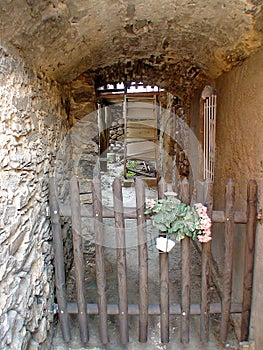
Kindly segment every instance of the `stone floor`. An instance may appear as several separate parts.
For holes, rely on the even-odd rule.
[[[238,349],[238,345],[230,342],[224,346],[222,346],[214,335],[210,336],[210,341],[206,344],[200,343],[198,331],[196,331],[198,324],[198,317],[193,317],[191,323],[191,329],[192,327],[190,343],[186,345],[181,344],[179,339],[178,324],[174,318],[174,320],[170,335],[170,342],[167,344],[161,344],[159,337],[159,323],[157,318],[150,319],[148,341],[147,343],[138,343],[137,338],[136,326],[137,320],[135,319],[130,319],[130,327],[129,331],[130,341],[126,346],[121,345],[119,341],[117,328],[114,320],[110,321],[109,322],[110,343],[106,346],[100,345],[98,331],[97,332],[98,324],[95,318],[90,321],[90,339],[88,344],[84,345],[80,343],[76,319],[72,320],[73,327],[72,330],[72,339],[68,344],[63,341],[61,334],[60,328],[58,328],[55,337],[53,341],[52,350],[80,350],[84,349],[101,350],[149,350],[193,350],[217,350],[221,349],[236,350]]]

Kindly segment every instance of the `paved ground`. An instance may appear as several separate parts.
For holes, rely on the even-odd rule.
[[[239,348],[233,345],[221,346],[214,335],[212,335],[210,342],[205,345],[200,343],[198,339],[198,332],[192,329],[190,345],[182,345],[179,340],[179,335],[177,326],[175,321],[171,331],[171,338],[169,344],[161,344],[159,337],[159,325],[158,320],[155,324],[156,319],[150,326],[149,335],[149,339],[147,343],[143,344],[137,341],[136,327],[133,327],[133,320],[130,324],[130,341],[128,345],[124,346],[120,345],[118,338],[118,332],[115,324],[110,322],[109,321],[110,340],[110,344],[104,347],[100,345],[98,339],[99,337],[97,331],[97,324],[96,320],[93,320],[90,325],[91,334],[89,344],[84,346],[85,345],[80,344],[78,330],[76,326],[72,333],[72,341],[68,344],[64,343],[62,339],[60,329],[57,329],[57,333],[54,339],[52,350],[80,350],[84,349],[101,350],[144,350],[185,350],[217,350],[222,349],[235,350]],[[197,318],[191,322],[192,327],[195,328],[198,322]]]

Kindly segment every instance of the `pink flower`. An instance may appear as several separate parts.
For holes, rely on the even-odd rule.
[[[201,203],[197,203],[194,205],[196,212],[197,212],[199,216],[207,215],[207,207],[203,206]]]
[[[152,209],[156,204],[155,200],[153,199],[148,199],[146,200],[147,206],[148,208]]]
[[[212,222],[210,218],[207,213],[207,208],[200,203],[196,203],[198,204],[195,204],[195,209],[200,219],[200,226],[202,233],[201,235],[198,235],[198,238],[199,242],[206,243],[212,240],[211,233]]]
[[[197,237],[199,241],[199,242],[204,243],[206,243],[212,240],[212,237],[208,234],[204,234],[206,235],[198,235]]]
[[[212,225],[210,218],[208,216],[205,218],[201,218],[200,221],[201,229],[203,230],[210,229]]]

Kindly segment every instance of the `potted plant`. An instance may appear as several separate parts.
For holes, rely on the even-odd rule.
[[[157,239],[156,246],[160,251],[168,252],[174,247],[174,241],[181,241],[186,235],[192,239],[197,239],[202,243],[208,242],[212,239],[211,234],[211,229],[212,223],[207,213],[207,208],[199,202],[193,206],[190,206],[183,203],[177,198],[174,193],[165,193],[166,198],[156,201],[152,199],[147,200],[145,214],[151,215],[150,216],[153,226],[160,230],[161,233]]]

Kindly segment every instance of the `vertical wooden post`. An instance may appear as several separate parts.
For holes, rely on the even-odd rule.
[[[161,342],[165,343],[169,343],[169,258],[168,253],[162,252],[164,253],[159,253],[159,263],[160,285],[160,316],[161,338]],[[164,178],[161,178],[158,184],[158,198],[164,198],[164,193],[166,190],[167,186],[165,182]]]
[[[252,295],[253,277],[254,263],[255,243],[256,231],[257,209],[257,195],[258,189],[256,181],[250,180],[248,185],[247,200],[247,216],[246,239],[245,261],[244,268],[243,293],[242,315],[241,330],[241,341],[248,340],[249,332],[250,315],[251,309]]]
[[[96,271],[97,289],[98,301],[99,321],[100,336],[102,344],[105,345],[108,343],[108,338],[107,315],[107,302],[105,290],[106,290],[106,276],[105,271],[104,252],[103,237],[104,231],[103,226],[102,207],[101,184],[99,179],[95,178],[93,181],[93,186],[92,195],[93,201],[94,223],[95,244],[96,258]]]
[[[223,281],[222,311],[221,321],[220,336],[222,342],[226,342],[228,333],[228,328],[230,317],[231,298],[232,290],[232,277],[233,255],[234,226],[234,212],[235,190],[233,180],[229,178],[226,188],[226,192],[225,215],[226,219],[225,226],[225,261]]]
[[[181,307],[182,311],[181,318],[181,343],[185,344],[189,343],[189,336],[190,314],[190,267],[191,263],[190,252],[190,238],[186,236],[181,242],[181,255],[182,269],[181,276],[182,282]],[[190,200],[189,181],[185,177],[180,185],[180,190],[179,192],[181,201],[186,204],[190,204]]]
[[[137,224],[138,241],[139,275],[139,342],[147,342],[148,322],[148,253],[147,249],[146,236],[144,231],[146,222],[144,213],[145,193],[145,188],[144,183],[142,179],[137,178],[135,183],[136,197]]]
[[[59,319],[60,321],[63,338],[65,342],[69,342],[71,338],[69,320],[67,308],[66,288],[65,277],[65,270],[64,259],[63,244],[61,230],[59,211],[59,206],[57,198],[57,189],[55,179],[51,178],[49,182],[49,199],[51,219],[53,240],[54,257],[55,269],[55,277],[56,295],[58,303]]]
[[[127,291],[127,277],[126,254],[126,248],[125,229],[123,211],[123,202],[122,189],[121,182],[119,178],[115,178],[113,185],[113,196],[114,202],[115,222],[116,233],[117,265],[118,283],[119,305],[120,334],[121,342],[123,345],[127,344],[129,340],[128,329],[128,314]]]
[[[200,340],[205,343],[208,342],[209,336],[209,313],[210,297],[209,293],[210,275],[210,269],[211,247],[211,243],[207,242],[202,244],[202,270],[201,293],[201,305],[200,328]],[[204,199],[207,210],[208,215],[211,219],[212,216],[213,202],[213,183],[211,179],[206,179],[204,186]]]
[[[81,211],[80,202],[79,185],[76,176],[74,175],[70,181],[70,199],[72,215],[72,222],[73,244],[73,250],[74,260],[76,279],[76,286],[78,309],[78,314],[81,342],[86,343],[89,339],[88,320],[86,307],[84,278],[85,272],[84,266],[83,249],[83,245],[81,231]]]

